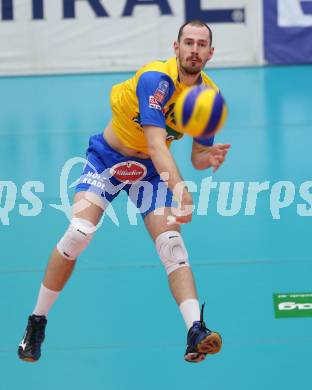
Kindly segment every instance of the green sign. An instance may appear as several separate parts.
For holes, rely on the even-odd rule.
[[[285,318],[308,317],[312,317],[312,293],[286,293],[284,294],[273,294],[273,298],[275,314],[275,318]]]

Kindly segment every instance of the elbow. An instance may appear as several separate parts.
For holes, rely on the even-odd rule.
[[[151,158],[153,159],[153,156],[157,156],[160,153],[164,151],[167,151],[168,149],[164,140],[153,140],[153,142],[149,142],[148,145],[148,152]]]
[[[149,144],[148,147],[148,152],[151,158],[153,159],[154,156],[158,153],[159,153],[159,146],[158,148],[156,144]]]

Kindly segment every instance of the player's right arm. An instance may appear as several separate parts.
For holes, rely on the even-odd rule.
[[[144,126],[144,130],[148,145],[149,150],[149,154],[157,171],[166,182],[168,186],[174,194],[174,198],[179,201],[179,208],[182,216],[176,218],[177,222],[184,223],[190,222],[192,218],[192,212],[193,204],[192,197],[184,183],[184,182],[179,172],[174,159],[166,143],[166,129],[154,126]]]
[[[166,181],[174,196],[178,201],[181,214],[189,214],[182,217],[177,217],[177,222],[184,223],[191,221],[192,215],[192,197],[185,186],[172,155],[166,143],[166,135],[167,137],[165,118],[163,111],[163,107],[172,95],[175,89],[173,81],[167,74],[157,71],[148,71],[141,74],[138,80],[136,91],[138,102],[142,127],[143,127],[147,141],[150,156],[159,174],[168,173],[168,179],[163,180]]]

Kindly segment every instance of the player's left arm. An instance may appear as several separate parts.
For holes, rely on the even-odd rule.
[[[191,159],[193,165],[195,169],[199,170],[203,170],[212,167],[214,172],[222,165],[226,157],[228,152],[231,145],[229,144],[217,144],[208,146],[197,142],[194,139],[193,141]]]

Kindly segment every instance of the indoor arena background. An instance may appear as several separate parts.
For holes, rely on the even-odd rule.
[[[206,302],[205,315],[207,326],[223,334],[222,352],[197,365],[185,363],[183,359],[186,343],[186,329],[175,303],[170,295],[165,272],[139,215],[129,208],[126,195],[122,194],[114,201],[113,206],[119,227],[107,215],[89,247],[80,257],[73,275],[51,311],[41,360],[35,365],[19,361],[16,351],[35,301],[50,252],[68,225],[68,219],[59,206],[72,199],[73,189],[69,187],[78,177],[83,165],[75,164],[68,177],[59,178],[72,157],[84,157],[89,137],[102,131],[110,118],[109,95],[111,86],[132,76],[134,71],[92,73],[54,75],[10,75],[9,71],[0,78],[0,238],[1,334],[0,338],[1,390],[16,390],[24,386],[32,390],[79,389],[185,389],[196,388],[220,390],[277,390],[308,389],[310,381],[312,294],[311,278],[312,266],[310,247],[312,206],[311,186],[312,98],[312,58],[303,52],[303,57],[294,59],[291,52],[281,59],[279,49],[265,46],[263,61],[248,67],[217,67],[205,69],[220,88],[229,106],[229,116],[226,126],[215,140],[232,144],[226,161],[218,172],[194,170],[190,162],[191,139],[187,137],[175,143],[172,150],[184,179],[194,182],[197,187],[194,197],[196,208],[192,223],[183,227],[183,234],[189,253],[201,300]],[[274,299],[293,298],[295,309],[279,310]],[[255,182],[262,183],[264,189],[251,206]],[[216,183],[208,199],[207,187],[210,179]],[[312,28],[306,25],[302,36],[307,40]],[[306,41],[298,43],[305,47]]]

